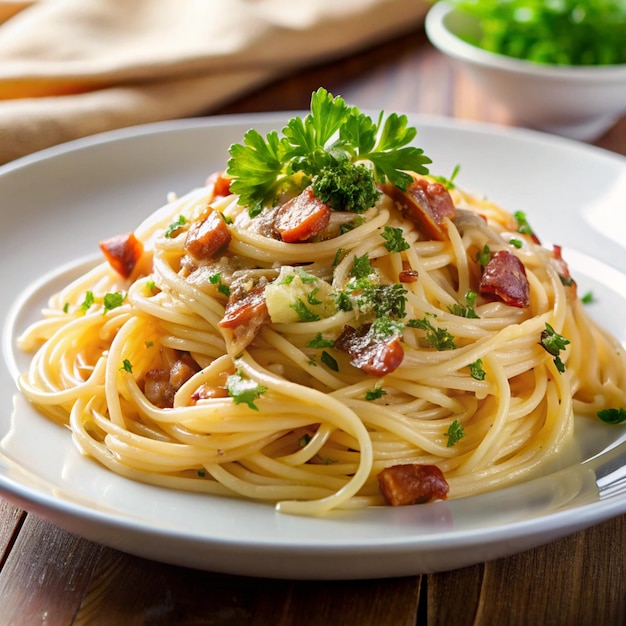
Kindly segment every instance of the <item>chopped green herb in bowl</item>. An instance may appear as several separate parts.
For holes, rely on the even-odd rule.
[[[617,0],[449,0],[458,11],[476,17],[480,27],[461,35],[467,42],[492,52],[539,63],[562,65],[610,65],[626,63],[626,1]]]
[[[426,16],[426,32],[431,44],[450,59],[454,68],[466,73],[484,95],[498,104],[509,114],[511,123],[586,141],[596,140],[626,113],[626,0],[449,0],[435,2]]]

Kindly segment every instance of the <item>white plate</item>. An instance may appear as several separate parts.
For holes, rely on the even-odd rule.
[[[5,363],[0,371],[0,492],[21,506],[74,533],[127,552],[162,561],[235,574],[291,578],[365,578],[410,575],[452,569],[522,551],[626,512],[626,429],[581,419],[574,443],[543,476],[492,494],[419,506],[332,513],[324,517],[310,519],[276,513],[271,505],[180,493],[134,483],[105,470],[76,451],[67,430],[36,414],[16,391],[15,374],[26,367],[27,359],[12,348],[14,335],[36,316],[46,297],[80,267],[75,260],[96,253],[99,239],[132,228],[164,202],[168,191],[181,193],[201,184],[210,172],[224,167],[228,146],[253,126],[263,132],[282,127],[288,113],[159,123],[105,134],[50,149],[0,168],[1,309]],[[458,185],[488,196],[512,211],[523,210],[545,242],[560,243],[583,292],[593,288],[596,302],[590,312],[626,345],[626,325],[622,314],[626,306],[626,159],[576,143],[532,132],[409,116],[419,130],[417,142],[433,160],[431,172],[448,176],[457,163],[462,165]]]

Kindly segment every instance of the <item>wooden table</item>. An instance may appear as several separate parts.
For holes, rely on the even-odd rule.
[[[440,574],[383,580],[328,582],[260,580],[196,571],[141,559],[95,544],[58,529],[6,501],[0,500],[0,626],[41,624],[258,625],[410,626],[415,624],[492,626],[521,625],[619,626],[626,624],[626,516],[622,516],[561,540],[514,556]],[[508,124],[508,115],[474,88],[464,77],[452,74],[444,59],[428,44],[421,30],[338,62],[313,68],[274,83],[225,107],[220,113],[307,109],[311,92],[321,85],[363,108],[431,114]],[[595,143],[626,156],[626,117]]]

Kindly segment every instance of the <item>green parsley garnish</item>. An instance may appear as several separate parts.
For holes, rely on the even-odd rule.
[[[388,285],[373,285],[364,287],[360,293],[356,296],[356,303],[360,311],[367,313],[372,312],[378,317],[389,317],[398,319],[402,319],[405,315],[405,311],[407,298],[407,292],[401,284],[392,284]]]
[[[534,236],[534,232],[528,221],[526,216],[523,211],[517,211],[513,214],[518,224],[517,231],[521,234],[529,235],[530,236]]]
[[[349,295],[342,291],[337,294],[335,300],[335,305],[338,310],[343,311],[352,311],[354,308],[351,300]]]
[[[582,297],[581,295],[581,300],[583,304],[591,304],[594,300],[594,295],[591,291],[587,291]]]
[[[362,164],[357,165],[345,160],[341,160],[322,169],[313,181],[313,191],[316,197],[327,204],[333,210],[361,213],[374,205],[380,196],[380,192],[375,183],[372,171]]]
[[[404,238],[402,229],[386,225],[380,234],[385,240],[385,248],[390,252],[400,252],[409,248],[410,247],[408,243]]]
[[[183,215],[179,215],[177,219],[170,223],[166,230],[164,234],[165,238],[171,238],[176,232],[176,231],[187,223],[186,219]]]
[[[449,190],[455,188],[455,184],[454,181],[460,171],[460,166],[458,163],[454,168],[452,173],[450,177],[446,177],[438,175],[433,177],[436,181],[442,184]]]
[[[386,316],[380,316],[373,321],[368,332],[368,333],[374,340],[379,341],[388,342],[393,339],[399,337],[402,333],[404,325],[396,320]]]
[[[480,265],[483,269],[491,259],[491,252],[489,246],[485,243],[483,250],[478,252],[476,256],[476,260]]]
[[[341,224],[339,228],[339,235],[342,235],[353,230],[358,227],[365,223],[365,217],[360,216],[347,223]]]
[[[209,277],[209,282],[212,284],[217,285],[218,292],[227,297],[229,297],[231,292],[229,286],[221,281],[221,273],[217,272],[219,273],[214,274]]]
[[[299,297],[293,302],[288,305],[295,311],[302,322],[308,322],[317,321],[320,319],[320,315],[308,308],[306,304]]]
[[[353,263],[351,271],[351,275],[357,280],[361,279],[366,278],[375,273],[373,266],[371,264],[367,253],[366,253],[360,257],[354,256]]]
[[[475,362],[469,364],[468,367],[470,371],[470,375],[477,380],[485,380],[486,373],[482,366],[482,359],[478,358]]]
[[[613,408],[602,410],[597,413],[598,418],[605,423],[614,425],[619,424],[626,422],[626,409],[619,407],[621,408]]]
[[[94,295],[92,291],[86,291],[84,299],[80,306],[81,312],[86,313],[89,308],[94,304],[95,300]]]
[[[385,395],[387,395],[387,391],[386,391],[381,387],[376,386],[366,392],[365,399],[368,401],[373,401],[379,399]]]
[[[428,170],[425,166],[432,161],[419,149],[410,145],[418,131],[409,125],[406,115],[392,114],[385,118],[382,111],[377,122],[356,107],[348,106],[341,97],[335,97],[323,88],[312,93],[310,111],[306,117],[293,117],[282,130],[282,136],[274,130],[264,137],[253,128],[244,134],[243,143],[230,146],[227,174],[233,178],[230,188],[233,193],[239,194],[239,204],[249,207],[250,216],[258,215],[264,207],[273,205],[280,194],[286,191],[299,192],[312,182],[317,182],[328,191],[334,186],[333,195],[344,198],[337,203],[341,206],[346,198],[354,211],[362,211],[372,206],[371,199],[376,192],[375,184],[389,182],[403,190],[413,181],[409,171],[427,175]],[[360,198],[362,192],[354,193],[354,180],[362,180],[364,165],[371,171],[372,186],[365,192],[365,200]],[[336,173],[350,171],[348,187]]]
[[[335,254],[332,264],[333,267],[336,267],[338,265],[342,258],[344,253],[345,253],[345,249],[341,248],[338,248]]]
[[[465,435],[463,426],[457,418],[451,424],[448,429],[444,434],[447,438],[446,446],[451,447],[457,443]]]
[[[407,327],[420,329],[426,331],[426,339],[430,346],[440,351],[456,349],[456,345],[453,336],[444,328],[434,327],[429,318],[435,315],[427,313],[423,319],[410,319],[407,323]]]
[[[513,238],[509,240],[509,243],[515,247],[515,248],[519,249],[523,247],[523,243],[520,239],[514,238]]]
[[[317,287],[313,289],[307,294],[307,302],[312,306],[319,305],[323,303],[322,301],[317,298],[317,293],[321,290],[319,289],[321,288]]]
[[[125,371],[132,374],[133,368],[131,363],[128,359],[124,359],[123,362],[122,366],[120,369]]]
[[[110,311],[123,305],[126,295],[120,292],[106,293],[103,299],[103,306],[104,308],[103,313],[105,314]]]
[[[566,348],[570,341],[556,332],[550,324],[546,323],[544,329],[541,334],[540,345],[550,354],[555,357],[554,359],[554,363],[560,373],[565,372],[565,366],[560,357],[560,352]]]
[[[334,344],[333,340],[324,339],[321,333],[318,333],[314,338],[307,343],[307,347],[317,349],[328,347],[332,347]]]
[[[226,383],[227,390],[230,396],[236,404],[247,404],[249,408],[257,411],[259,410],[254,401],[268,390],[265,386],[261,385],[250,379],[244,378],[238,371],[228,377]]]
[[[450,312],[455,315],[467,318],[478,319],[479,317],[474,309],[477,298],[477,293],[471,290],[468,290],[465,295],[465,304],[456,303],[448,308]]]
[[[338,364],[335,358],[326,351],[324,350],[321,355],[321,360],[327,367],[333,371],[338,372],[339,368]]]

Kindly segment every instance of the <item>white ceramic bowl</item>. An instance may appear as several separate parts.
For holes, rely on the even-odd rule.
[[[479,87],[507,108],[517,124],[581,140],[593,140],[615,123],[626,111],[626,64],[608,66],[570,66],[542,65],[486,51],[464,41],[459,35],[480,28],[477,20],[444,2],[438,2],[428,12],[425,23],[426,33],[432,44],[451,59],[456,68],[467,73]]]

